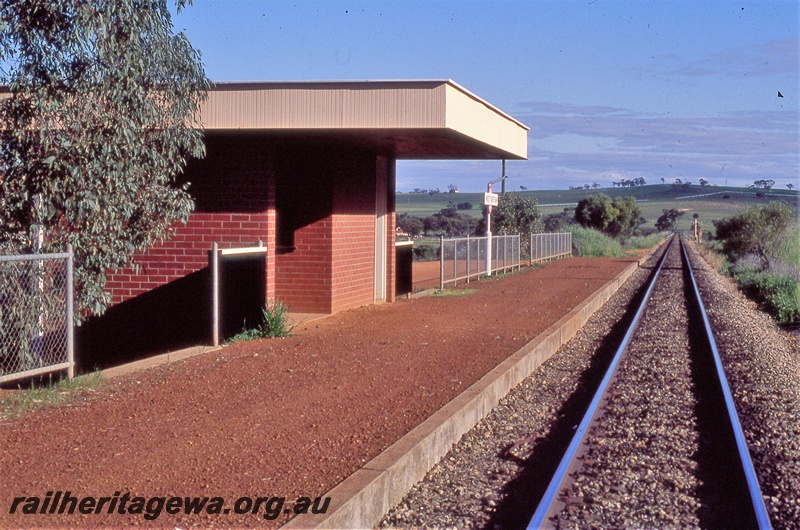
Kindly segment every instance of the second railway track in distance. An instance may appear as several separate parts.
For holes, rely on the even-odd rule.
[[[725,398],[727,383],[719,379],[712,338],[708,338],[702,306],[695,298],[693,281],[677,235],[668,247],[648,295],[607,374],[530,523],[529,528],[684,527],[727,528],[769,528],[764,506],[741,435],[737,446],[738,418],[729,418],[730,399]]]

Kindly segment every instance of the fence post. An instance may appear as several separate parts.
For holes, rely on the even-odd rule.
[[[487,264],[486,268],[486,272],[487,276],[492,276],[492,249],[493,251],[492,244],[492,234],[490,230],[487,230],[486,257]]]
[[[440,234],[440,290],[444,290],[444,262],[445,258],[444,253],[444,238]]]
[[[218,244],[213,241],[212,246],[211,258],[212,280],[212,345],[215,347],[219,345],[219,267]]]
[[[74,301],[73,278],[74,271],[73,252],[73,248],[71,244],[67,244],[67,253],[69,254],[66,265],[66,315],[67,347],[68,377],[71,380],[74,376]]]
[[[466,254],[466,283],[468,284],[470,281],[470,239],[468,234],[466,237],[466,243],[467,247]]]
[[[478,274],[479,274],[481,269],[480,256],[481,245],[480,242],[480,236],[477,240],[476,249],[477,253],[476,262]]]
[[[454,280],[458,277],[457,265],[458,261],[457,262],[458,254],[458,241],[456,238],[453,242],[454,250],[453,261],[453,265],[454,269],[453,274]],[[457,284],[457,283],[458,282],[454,281],[454,286]]]

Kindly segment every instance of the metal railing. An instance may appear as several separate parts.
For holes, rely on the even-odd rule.
[[[538,262],[570,256],[572,253],[572,235],[570,231],[565,233],[543,233],[531,234],[530,249],[530,264]]]
[[[444,239],[440,237],[440,288],[444,288],[445,284],[462,282],[466,283],[488,273],[503,272],[520,268],[520,235],[502,235],[492,237],[491,263],[487,263],[487,237],[472,237]]]
[[[212,281],[211,334],[212,346],[216,347],[220,344],[221,321],[221,280],[221,273],[220,260],[232,257],[259,254],[265,254],[264,259],[266,259],[267,247],[264,246],[262,241],[258,240],[255,246],[251,247],[241,247],[220,249],[217,242],[212,242],[212,248],[209,254],[209,268],[211,271]]]
[[[69,246],[67,253],[27,255],[0,255],[0,383],[60,370],[66,369],[70,378],[74,375],[73,282],[73,265],[72,250]]]

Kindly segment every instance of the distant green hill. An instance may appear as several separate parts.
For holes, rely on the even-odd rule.
[[[679,221],[678,228],[688,230],[691,226],[692,214],[698,213],[705,230],[713,230],[712,220],[729,217],[747,206],[777,200],[785,201],[797,209],[799,194],[797,190],[774,189],[766,191],[749,188],[692,185],[689,191],[676,190],[671,184],[658,184],[629,188],[605,188],[593,189],[524,191],[519,192],[536,198],[544,215],[562,212],[590,194],[604,193],[612,197],[633,196],[639,203],[648,222],[643,226],[652,228],[656,219],[662,214],[662,210],[674,208],[687,212]],[[483,193],[439,193],[434,195],[413,193],[397,193],[396,198],[397,212],[423,218],[437,212],[451,204],[472,203],[473,209],[459,212],[477,217],[482,215]],[[757,192],[765,193],[763,197],[757,197]]]

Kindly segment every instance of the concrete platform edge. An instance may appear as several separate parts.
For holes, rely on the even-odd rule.
[[[571,311],[471,386],[352,475],[324,495],[331,498],[330,511],[325,514],[305,514],[297,516],[282,527],[287,530],[306,528],[374,528],[393,506],[400,502],[413,485],[420,481],[460,438],[486,416],[509,391],[521,382],[575,335],[586,322],[653,253],[655,248],[651,253],[632,263]]]

